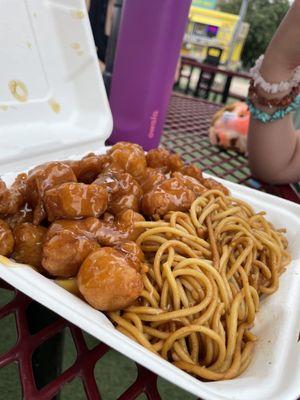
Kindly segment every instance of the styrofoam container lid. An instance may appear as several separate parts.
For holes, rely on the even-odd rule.
[[[112,118],[100,70],[94,42],[91,31],[85,0],[0,0],[0,7],[0,168],[1,174],[57,158],[63,158],[77,152],[91,151],[101,148],[112,131]]]

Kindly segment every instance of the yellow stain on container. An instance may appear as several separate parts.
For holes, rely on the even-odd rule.
[[[48,101],[48,103],[53,112],[59,114],[61,110],[61,106],[58,102],[53,99],[52,99]]]
[[[81,48],[81,47],[80,43],[76,42],[75,43],[71,43],[70,46],[73,50],[75,50],[78,56],[82,56],[84,53],[84,52]]]
[[[32,43],[28,42],[27,41],[27,46],[30,50],[32,47]]]
[[[0,110],[5,111],[9,110],[8,109],[8,106],[6,105],[0,105]]]
[[[80,19],[78,20],[84,19],[85,15],[85,13],[81,10],[74,10],[76,11],[71,11],[71,16],[75,19]]]
[[[75,50],[79,50],[81,46],[80,45],[78,42],[74,42],[76,43],[72,43],[71,42],[70,47]]]
[[[10,91],[13,96],[17,100],[20,102],[26,102],[28,99],[28,90],[26,86],[22,81],[18,80],[10,80],[8,84]]]

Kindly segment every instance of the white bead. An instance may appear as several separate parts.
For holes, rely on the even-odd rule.
[[[265,92],[274,94],[285,91],[290,90],[295,86],[299,85],[300,81],[300,65],[295,69],[292,77],[287,81],[282,81],[278,83],[270,83],[264,80],[260,73],[260,69],[265,55],[261,55],[256,61],[254,67],[250,69],[250,73],[252,77],[254,82],[254,86],[258,86],[262,88]]]

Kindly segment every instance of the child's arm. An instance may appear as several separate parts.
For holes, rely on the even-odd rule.
[[[264,124],[252,118],[250,124],[250,129],[248,141],[249,161],[251,170],[256,177],[262,180],[272,183],[288,183],[300,181],[300,133],[296,131],[293,125],[291,113],[284,118],[278,121]]]
[[[263,180],[273,183],[284,183],[300,181],[300,133],[295,130],[292,120],[292,115],[290,114],[280,120],[265,124],[256,120],[252,116],[251,118],[248,142],[249,160],[250,166],[252,171],[255,176]],[[260,70],[261,74],[266,81],[273,83],[288,80],[292,75],[294,70],[300,63],[300,0],[296,0],[287,14],[273,38],[266,52],[264,60]],[[261,94],[265,97],[277,97],[269,94],[261,90]],[[262,106],[256,105],[259,108],[266,111]],[[283,96],[288,93],[282,93]]]

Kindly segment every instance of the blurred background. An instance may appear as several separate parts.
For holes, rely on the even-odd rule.
[[[260,54],[263,54],[275,31],[290,5],[289,0],[193,0],[191,4],[175,75],[174,80],[174,90],[198,97],[202,97],[212,101],[226,103],[235,99],[242,100],[246,98],[248,87],[248,71]],[[122,9],[126,2],[121,0],[85,0],[90,10],[90,18],[99,58],[101,69],[107,81],[112,70],[121,18]],[[170,35],[170,43],[173,37]],[[229,70],[233,74],[228,74]],[[109,92],[109,83],[107,87]]]

